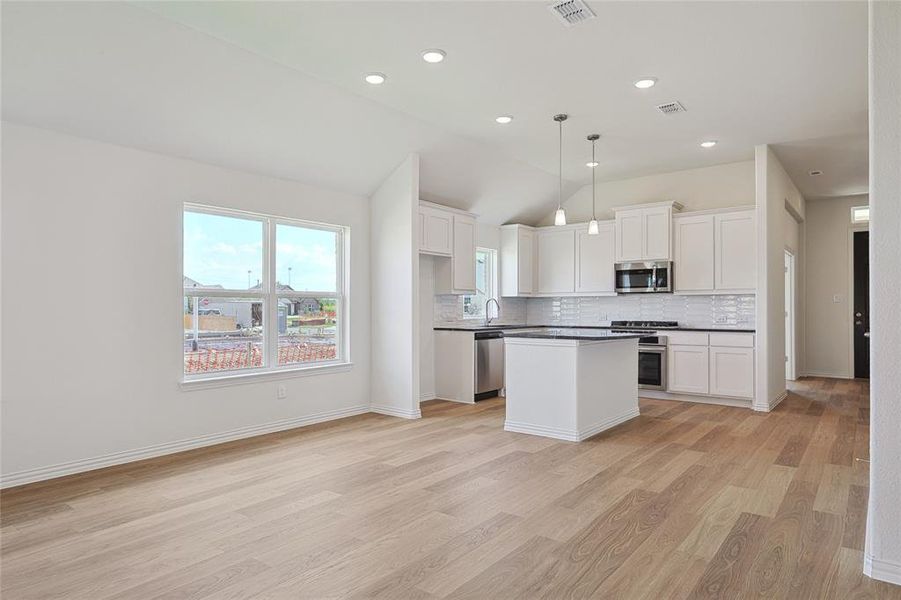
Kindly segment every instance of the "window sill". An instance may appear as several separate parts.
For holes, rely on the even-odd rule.
[[[181,391],[190,391],[226,387],[237,385],[318,375],[350,371],[353,366],[353,362],[344,362],[277,370],[248,373],[235,373],[224,375],[217,375],[199,378],[185,379],[180,382]]]

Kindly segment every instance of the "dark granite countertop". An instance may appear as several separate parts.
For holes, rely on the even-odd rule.
[[[641,333],[615,333],[605,328],[595,328],[577,327],[575,328],[542,328],[538,330],[520,331],[514,330],[504,334],[505,338],[559,339],[565,340],[608,341],[624,339],[638,339],[645,336]]]
[[[433,330],[448,331],[477,332],[483,332],[488,331],[490,332],[508,330],[532,328],[539,328],[544,326],[539,326],[519,324],[508,325],[502,324],[498,324],[489,326],[479,325],[457,325],[435,326],[434,325]]]
[[[475,325],[471,326],[465,325],[434,326],[434,330],[471,332],[500,331],[522,329],[554,328],[559,329],[602,329],[606,330],[615,329],[621,329],[606,325],[590,326],[567,326],[545,325],[525,325],[521,324],[509,325],[498,324],[487,327],[483,325]],[[657,331],[664,336],[666,331],[687,331],[710,332],[751,333],[756,333],[756,329],[751,328],[730,327],[728,326],[713,328],[707,328],[685,327],[680,327],[672,329],[658,329]]]

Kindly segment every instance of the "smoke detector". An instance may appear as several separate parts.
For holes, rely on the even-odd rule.
[[[548,6],[549,10],[567,27],[571,27],[596,17],[595,13],[591,10],[583,0],[563,0],[552,4]]]
[[[656,108],[663,114],[673,114],[677,113],[686,112],[686,110],[680,102],[676,101],[659,104]]]

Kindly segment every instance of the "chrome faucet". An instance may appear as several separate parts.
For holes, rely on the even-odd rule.
[[[498,301],[494,298],[490,298],[486,301],[485,308],[485,325],[486,327],[490,326],[491,319],[488,308],[490,303],[493,302],[497,308],[498,317],[500,312],[500,307]]]

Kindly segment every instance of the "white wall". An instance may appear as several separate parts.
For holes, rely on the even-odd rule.
[[[785,308],[784,253],[787,240],[785,219],[787,205],[803,219],[805,212],[804,199],[771,149],[765,145],[755,147],[756,193],[758,235],[757,244],[757,311],[756,388],[755,397],[752,407],[756,410],[769,411],[785,396]]]
[[[419,328],[420,350],[420,400],[426,400],[435,398],[435,354],[434,333],[435,313],[434,309],[435,299],[435,257],[423,253],[419,258],[420,323]]]
[[[805,306],[804,299],[806,291],[805,284],[805,254],[804,241],[806,222],[799,222],[797,217],[794,213],[794,207],[790,211],[787,207],[783,212],[784,232],[784,248],[794,255],[795,275],[794,322],[794,330],[795,358],[794,373],[795,379],[804,373],[804,367],[806,358],[804,334],[805,328]]]
[[[807,324],[805,336],[806,356],[805,373],[811,375],[846,378],[854,376],[851,371],[850,308],[853,298],[850,287],[850,260],[851,252],[849,232],[852,228],[851,221],[851,207],[869,204],[868,195],[821,199],[807,203],[805,254],[807,281],[805,307]],[[834,302],[835,296],[840,301]]]
[[[420,359],[419,352],[419,278],[418,239],[419,171],[419,155],[412,154],[383,183],[370,199],[371,245],[370,249],[372,329],[371,334],[371,409],[376,412],[409,418],[419,418]]]
[[[684,211],[751,205],[755,204],[755,164],[753,160],[745,161],[608,182],[598,182],[596,196],[597,218],[601,220],[614,218],[613,207],[674,199],[684,205]],[[568,223],[588,222],[591,218],[592,189],[590,184],[581,188],[564,202]],[[549,211],[539,224],[552,226],[555,207],[549,207]]]
[[[278,427],[298,426],[308,420],[369,410],[369,223],[367,199],[283,180],[259,176],[3,122],[2,135],[2,256],[3,290],[2,472],[5,486],[184,447],[176,442],[191,440],[208,443]],[[197,202],[345,225],[351,227],[351,358],[354,363],[350,371],[181,392],[182,280],[180,257],[183,202]],[[287,385],[287,399],[276,399],[276,385]]]
[[[870,83],[869,87],[870,149],[870,268],[872,275],[870,281],[871,322],[875,324],[871,331],[871,402],[870,489],[864,572],[873,577],[901,585],[901,469],[898,458],[901,454],[901,372],[898,366],[901,343],[901,312],[898,305],[899,296],[898,283],[901,276],[901,138],[901,2],[870,2]]]

